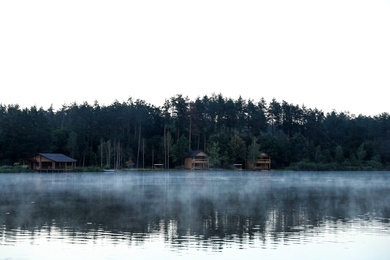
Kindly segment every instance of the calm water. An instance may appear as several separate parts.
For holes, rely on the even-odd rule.
[[[0,259],[216,259],[372,259],[390,259],[390,172],[283,172],[207,171],[161,172],[34,174],[0,174]]]

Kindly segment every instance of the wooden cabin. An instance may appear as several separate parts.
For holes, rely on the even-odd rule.
[[[267,154],[263,152],[261,152],[254,163],[252,163],[248,160],[246,164],[246,168],[248,169],[257,170],[267,170],[271,169],[271,157]]]
[[[72,171],[76,169],[76,164],[77,160],[74,159],[62,154],[48,153],[39,153],[28,159],[28,161],[31,169],[39,171],[58,171],[56,172],[65,171]]]
[[[209,164],[208,155],[204,152],[200,150],[193,150],[192,152],[191,150],[185,159],[184,166],[185,169],[196,170],[208,169],[209,168]]]

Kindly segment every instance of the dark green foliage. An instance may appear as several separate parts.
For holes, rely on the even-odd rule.
[[[371,117],[361,115],[357,116],[344,112],[339,113],[335,111],[326,114],[317,108],[312,109],[273,99],[269,104],[262,98],[258,101],[226,98],[219,94],[204,96],[192,101],[182,95],[177,95],[169,99],[159,108],[139,100],[130,99],[122,103],[116,101],[107,106],[100,106],[97,101],[92,105],[87,103],[66,105],[57,111],[33,107],[29,108],[21,108],[17,105],[0,105],[0,165],[14,165],[39,152],[64,153],[75,158],[79,167],[88,167],[93,166],[109,168],[138,167],[147,168],[156,163],[163,163],[165,168],[180,167],[189,150],[203,150],[209,153],[211,166],[229,168],[235,163],[244,164],[259,151],[266,152],[272,157],[272,168],[283,168],[313,170],[343,170],[388,169],[390,162],[390,116],[386,113]]]
[[[257,142],[256,137],[255,139],[254,137],[252,142],[248,147],[248,163],[250,164],[250,168],[253,168],[256,161],[260,152],[260,146]]]
[[[214,168],[216,168],[221,167],[222,161],[221,163],[220,149],[218,143],[213,141],[212,143],[208,145],[207,153],[209,157],[209,167]]]
[[[187,155],[189,151],[188,146],[188,140],[183,134],[176,143],[171,147],[171,151],[172,161],[181,165],[184,163],[184,159]]]
[[[228,161],[230,165],[237,163],[244,165],[245,164],[246,154],[247,154],[245,141],[236,133],[235,133],[229,142],[228,153]]]

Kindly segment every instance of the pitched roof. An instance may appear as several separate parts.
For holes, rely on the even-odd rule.
[[[267,153],[261,152],[259,156],[259,157],[266,158],[270,158],[270,157]]]
[[[63,154],[45,153],[40,153],[38,154],[46,158],[55,162],[75,162],[78,161],[74,159],[67,156]]]
[[[193,157],[199,154],[200,153],[206,153],[202,150],[192,150],[188,153],[188,157]]]

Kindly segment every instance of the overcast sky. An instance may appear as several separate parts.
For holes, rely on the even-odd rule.
[[[306,0],[271,0],[267,1],[227,0],[198,0],[194,1],[176,0],[105,1],[101,0],[37,0],[31,1],[1,0],[0,8],[0,104],[18,104],[25,108],[34,105],[48,109],[52,103],[55,109],[65,104],[87,102],[91,104],[96,100],[102,105],[110,105],[114,100],[125,101],[130,97],[143,100],[157,106],[162,106],[165,100],[180,93],[193,99],[214,93],[235,99],[239,97],[256,101],[263,97],[269,102],[273,99],[328,111],[348,111],[354,114],[375,115],[390,111],[388,90],[390,86],[390,0]]]

